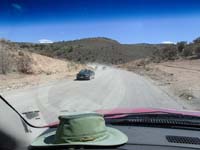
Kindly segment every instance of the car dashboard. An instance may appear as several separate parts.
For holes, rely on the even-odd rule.
[[[125,133],[128,137],[128,143],[124,145],[117,148],[117,149],[130,150],[182,150],[186,149],[189,150],[196,149],[200,149],[200,131],[194,130],[164,128],[147,127],[129,126],[119,126],[113,125],[115,126],[110,126],[116,128]]]
[[[31,149],[37,150],[42,149],[46,149],[51,150],[51,149],[55,150],[76,149],[99,149],[110,150],[108,149],[117,150],[189,150],[200,149],[200,131],[196,130],[180,129],[164,128],[150,127],[144,126],[146,127],[138,126],[130,126],[118,125],[114,125],[106,124],[110,127],[115,128],[121,131],[127,135],[128,137],[128,141],[126,144],[116,147],[94,147],[96,146],[90,147],[63,147],[33,148],[28,148]],[[53,129],[49,129],[52,130],[56,130],[55,128]]]

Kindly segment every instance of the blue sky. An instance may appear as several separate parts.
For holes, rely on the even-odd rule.
[[[108,37],[117,40],[122,43],[159,43],[165,41],[170,41],[175,42],[184,40],[185,41],[191,41],[200,35],[200,1],[196,0],[115,0],[48,0],[0,0],[0,37],[14,41],[37,42],[41,39],[46,39],[54,41],[71,40],[92,37]]]

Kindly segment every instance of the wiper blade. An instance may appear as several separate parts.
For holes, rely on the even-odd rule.
[[[131,126],[145,126],[162,127],[179,128],[198,128],[199,131],[200,126],[200,122],[193,121],[177,120],[173,119],[169,120],[165,119],[141,119],[135,118],[137,119],[118,119],[106,120],[106,123],[109,124],[114,125]]]
[[[104,117],[107,118],[113,118],[117,119],[117,118],[121,119],[124,118],[139,117],[158,117],[173,118],[189,119],[195,119],[200,121],[200,117],[198,116],[194,116],[185,114],[177,113],[173,113],[162,111],[154,111],[152,112],[133,113],[121,113],[109,114],[105,114]]]
[[[129,114],[125,116],[115,118],[111,118],[109,117],[106,119],[106,123],[113,125],[117,125],[134,126],[150,126],[163,127],[184,128],[200,128],[200,117],[192,116],[187,116],[180,114],[173,114],[169,113],[163,114],[152,114],[142,113],[136,114],[132,113],[134,114]]]

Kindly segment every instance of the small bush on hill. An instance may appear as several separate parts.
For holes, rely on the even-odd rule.
[[[154,62],[158,62],[168,60],[173,60],[177,58],[178,57],[177,53],[178,55],[178,51],[176,47],[172,45],[170,45],[165,47],[164,47],[155,51],[153,57]]]
[[[0,74],[5,74],[9,72],[10,70],[10,61],[11,59],[10,54],[7,48],[6,41],[2,40],[0,42]]]
[[[199,59],[200,57],[200,46],[197,46],[195,49],[195,53]]]
[[[19,72],[21,72],[27,74],[31,74],[32,72],[31,67],[31,63],[32,63],[31,59],[28,54],[26,54],[24,53],[23,55],[19,57],[18,62],[18,68]]]
[[[192,56],[193,54],[194,49],[193,51],[194,47],[194,44],[190,44],[186,46],[181,54],[184,58],[185,57]]]
[[[177,43],[177,48],[179,53],[182,53],[184,49],[187,44],[187,42],[186,41],[182,41]]]
[[[196,43],[200,43],[200,37],[198,37],[192,41],[194,42],[192,43],[198,44]]]

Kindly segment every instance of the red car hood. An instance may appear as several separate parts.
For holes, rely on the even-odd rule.
[[[110,117],[113,118],[119,117],[123,116],[123,112],[124,114],[129,113],[153,113],[157,114],[168,113],[173,113],[185,115],[188,115],[200,117],[200,111],[192,111],[184,110],[180,111],[173,109],[167,109],[151,108],[117,108],[115,109],[107,109],[97,110],[96,112],[100,113],[104,115],[120,114],[121,115],[117,115],[114,117]],[[60,123],[59,122],[55,122],[50,124],[49,124],[45,127],[49,127],[56,126]]]
[[[173,113],[185,115],[197,116],[200,117],[200,111],[195,111],[181,110],[181,111],[173,109],[167,109],[151,108],[116,108],[116,109],[100,110],[96,111],[98,112],[105,115],[113,114],[134,113],[155,113],[159,114],[166,113]]]

